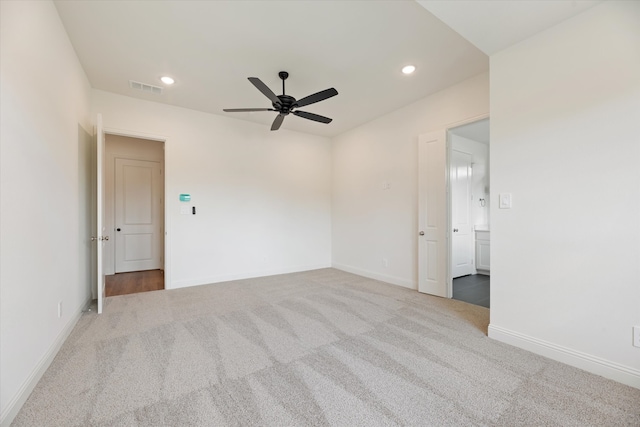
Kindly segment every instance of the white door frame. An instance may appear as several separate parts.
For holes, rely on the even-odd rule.
[[[445,191],[445,203],[438,203],[437,216],[445,215],[446,230],[443,235],[445,242],[436,245],[442,250],[444,260],[438,254],[433,261],[446,272],[444,288],[435,282],[440,282],[440,278],[434,278],[432,288],[438,288],[437,293],[428,292],[451,299],[453,294],[451,261],[452,257],[452,228],[451,209],[452,203],[450,187],[450,162],[452,149],[449,136],[450,129],[488,118],[490,114],[487,113],[450,123],[438,129],[418,135],[418,152],[420,153],[421,143],[435,137],[436,134],[445,133],[445,144],[444,163],[443,167],[439,168],[440,172],[444,169]],[[419,210],[418,215],[418,232],[422,235],[418,235],[418,291],[425,292],[421,287],[421,283],[425,282],[428,273],[420,256],[426,256],[425,251],[421,248],[427,235],[426,225],[423,210],[422,192],[425,169],[419,153],[418,166],[418,186],[419,190],[418,199]]]
[[[101,114],[97,114],[96,121],[96,224],[95,235],[91,239],[97,243],[96,258],[96,280],[97,314],[102,314],[105,297],[105,276],[103,266],[104,242],[109,239],[104,226],[104,172],[105,134],[103,124],[103,119]]]
[[[450,135],[450,130],[457,127],[489,118],[489,114],[488,113],[452,123],[446,126],[447,137],[446,146],[447,155],[446,156],[446,176],[447,198],[446,208],[447,226],[448,231],[447,236],[447,297],[452,299],[453,293],[453,284],[451,260],[453,256],[452,241],[453,236],[452,215],[452,200],[450,188],[450,165],[453,147],[452,147]]]
[[[165,289],[171,289],[170,250],[170,225],[167,205],[169,200],[167,192],[169,177],[167,170],[167,159],[168,161],[167,150],[168,140],[165,136],[151,134],[135,131],[104,127],[104,134],[151,140],[164,143],[164,166],[162,166],[164,181],[162,194],[164,198],[163,208],[164,222],[164,236],[161,237],[164,239],[164,285]]]

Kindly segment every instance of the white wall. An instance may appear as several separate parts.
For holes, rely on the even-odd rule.
[[[334,267],[417,290],[418,204],[418,135],[434,130],[443,129],[457,122],[489,113],[489,97],[488,74],[482,74],[363,125],[333,139],[332,228],[332,262]],[[388,267],[384,266],[383,259],[388,260]],[[383,189],[387,182],[389,189]]]
[[[91,297],[87,280],[89,268],[88,213],[89,136],[92,132],[88,119],[90,87],[52,2],[45,1],[2,2],[0,4],[0,218],[0,392],[1,422],[3,426],[10,422],[52,359],[60,345],[77,320],[81,310]],[[62,300],[62,317],[58,319],[57,302]]]
[[[606,2],[491,57],[491,192],[494,196],[491,209],[492,244],[491,317],[490,336],[584,368],[640,388],[640,348],[632,347],[632,326],[640,323],[640,2]],[[497,209],[498,193],[513,193],[512,210]]]
[[[105,128],[166,137],[165,150],[167,229],[166,244],[168,248],[166,267],[169,289],[216,282],[227,280],[327,267],[331,265],[331,146],[328,138],[284,130],[273,132],[263,125],[93,90],[92,112],[103,114]],[[190,193],[193,201],[188,205],[197,207],[197,215],[180,215],[179,193]]]
[[[472,178],[472,193],[473,197],[471,205],[471,222],[473,226],[489,226],[489,176],[489,145],[467,138],[453,134],[450,137],[451,147],[459,151],[467,153],[471,155],[473,165]],[[485,207],[481,206],[480,199],[485,199]]]

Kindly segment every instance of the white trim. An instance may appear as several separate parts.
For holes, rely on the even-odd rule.
[[[142,139],[153,140],[162,142],[166,142],[167,138],[163,136],[151,134],[135,131],[118,129],[114,128],[103,127],[103,132],[106,134]]]
[[[202,278],[181,280],[172,283],[170,288],[165,285],[165,289],[175,289],[187,287],[204,285],[230,281],[277,275],[301,272],[327,268],[331,268],[331,264],[320,264],[268,270],[263,270],[237,274],[221,275]]]
[[[447,226],[446,239],[446,254],[447,258],[446,263],[446,278],[447,298],[453,298],[453,272],[452,265],[453,255],[452,206],[451,175],[451,166],[452,150],[451,135],[450,130],[454,127],[447,127],[446,132],[446,140],[445,144],[446,156],[445,174],[446,196],[446,222]]]
[[[450,135],[451,130],[461,126],[490,118],[489,113],[485,113],[476,116],[447,124],[445,128],[446,130],[446,206],[447,228],[447,277],[447,298],[453,298],[453,275],[451,263],[453,256],[452,240],[453,236],[452,228],[452,204],[450,178],[450,166],[453,147],[452,147]],[[475,269],[475,255],[473,268]]]
[[[371,271],[362,269],[348,265],[333,263],[332,268],[369,278],[391,284],[407,288],[414,290],[418,290],[418,283],[413,280],[405,279],[398,277],[381,274]]]
[[[77,310],[56,338],[40,361],[36,365],[34,369],[8,404],[0,416],[0,427],[9,427],[32,392],[46,371],[49,367],[62,346],[74,328],[81,316],[83,311],[92,304],[90,299]]]
[[[451,122],[445,125],[445,129],[448,131],[451,129],[467,124],[482,120],[489,118],[490,118],[490,114],[488,112],[479,115],[468,118],[453,122]]]
[[[164,289],[173,289],[174,287],[171,281],[171,256],[170,233],[170,217],[167,205],[169,199],[168,190],[169,186],[168,179],[168,158],[167,151],[168,137],[161,135],[153,134],[130,130],[126,130],[108,127],[103,127],[103,133],[107,134],[134,138],[151,140],[163,142],[163,147],[164,153],[162,165],[163,191],[162,195],[163,199],[164,230],[163,231],[164,247],[163,262],[162,262],[164,274]]]
[[[518,347],[549,358],[630,386],[636,388],[640,389],[640,370],[619,364],[591,355],[543,340],[490,324],[488,328],[488,336],[493,339]]]

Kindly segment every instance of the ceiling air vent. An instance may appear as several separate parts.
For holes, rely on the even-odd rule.
[[[155,86],[131,80],[129,82],[129,86],[133,89],[140,90],[144,92],[160,95],[162,94],[162,87]]]

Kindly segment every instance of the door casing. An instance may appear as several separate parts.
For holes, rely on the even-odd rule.
[[[169,175],[166,171],[169,160],[168,149],[170,142],[165,136],[129,130],[125,130],[108,127],[102,127],[105,134],[161,142],[163,143],[164,151],[164,161],[162,167],[163,182],[162,197],[164,201],[162,214],[164,218],[163,232],[160,239],[164,240],[163,247],[163,260],[165,284],[165,289],[171,289],[171,276],[170,249],[169,217],[167,207],[167,191],[169,179]],[[112,230],[111,234],[115,233]],[[104,168],[102,172],[104,175]]]
[[[444,185],[440,190],[446,202],[439,204],[437,209],[438,215],[444,215],[446,219],[446,230],[445,237],[439,245],[439,250],[444,256],[444,260],[439,260],[439,265],[444,267],[446,274],[444,279],[446,283],[446,287],[441,296],[451,298],[453,294],[453,284],[451,264],[452,254],[452,232],[451,209],[452,204],[450,186],[450,171],[449,167],[452,149],[449,136],[449,130],[467,124],[489,118],[489,114],[483,114],[448,124],[438,132],[444,131],[447,134],[444,142],[445,157],[438,160],[444,162]],[[425,231],[425,213],[423,210],[421,182],[424,178],[425,170],[425,165],[419,155],[418,164],[418,178],[419,182],[418,209],[418,234]],[[424,236],[418,235],[418,261],[417,265],[418,271],[418,291],[426,292],[419,287],[421,282],[427,274],[422,246],[424,241]],[[434,132],[419,135],[418,142],[419,144],[430,137]]]

